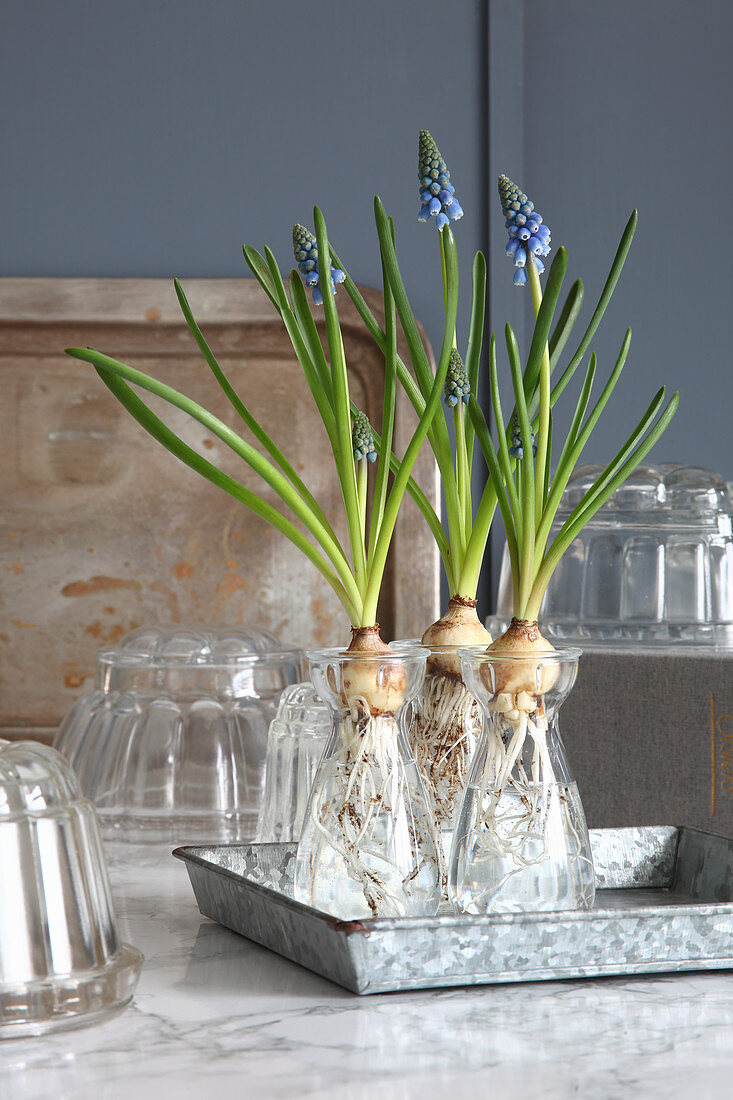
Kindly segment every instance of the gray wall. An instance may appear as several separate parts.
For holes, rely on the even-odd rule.
[[[615,0],[610,4],[573,0],[528,0],[522,5],[499,0],[492,4],[492,123],[497,131],[493,146],[503,139],[522,166],[522,185],[552,226],[554,243],[565,243],[570,253],[567,284],[580,274],[586,287],[586,317],[591,313],[629,214],[637,206],[640,223],[622,279],[594,344],[601,373],[610,371],[627,326],[633,329],[631,351],[622,379],[588,447],[589,460],[608,458],[656,389],[663,384],[681,391],[681,411],[653,453],[655,458],[708,466],[733,479],[730,419],[733,412],[732,328],[733,284],[729,251],[733,169],[730,104],[733,100],[730,53],[733,36],[733,6],[722,0]],[[509,54],[521,92],[522,139],[503,121],[511,117],[512,92],[498,85]],[[496,319],[511,308],[508,290],[495,288]],[[500,255],[496,234],[499,215],[490,220],[493,257]]]
[[[357,281],[378,286],[381,278],[371,200],[377,191],[397,220],[400,252],[413,294],[413,307],[439,342],[440,275],[435,228],[418,224],[417,137],[420,127],[431,128],[449,164],[466,214],[459,228],[466,271],[484,226],[483,6],[479,0],[456,0],[448,25],[439,0],[349,0],[247,2],[228,0],[129,0],[111,5],[84,0],[5,0],[7,57],[0,69],[0,102],[14,106],[0,114],[0,133],[5,157],[0,179],[0,274],[38,276],[249,276],[241,251],[242,242],[271,245],[285,271],[292,266],[291,226],[295,220],[311,225],[314,202],[325,212],[332,241]],[[460,61],[434,64],[439,56]]]
[[[597,462],[613,455],[656,390],[664,384],[682,395],[679,413],[647,461],[676,461],[710,467],[733,480],[731,421],[733,417],[733,279],[727,223],[732,205],[733,154],[731,136],[733,6],[724,0],[616,0],[609,4],[585,0],[491,0],[489,34],[490,186],[502,170],[519,182],[552,227],[554,244],[564,243],[569,251],[567,286],[580,274],[586,289],[584,318],[589,319],[629,214],[638,207],[639,225],[623,275],[592,347],[598,352],[600,380],[610,372],[627,326],[634,331],[625,371],[583,456]],[[526,291],[511,287],[511,264],[503,257],[504,224],[494,204],[489,221],[492,325],[500,330],[508,317],[521,333],[530,308]],[[501,537],[497,523],[492,574],[496,582]],[[566,400],[555,425],[566,424],[575,401]]]
[[[635,410],[662,381],[680,388],[684,405],[656,456],[714,467],[733,478],[729,423],[732,409],[730,227],[729,53],[733,8],[722,0],[614,0],[613,5],[574,0],[453,0],[399,0],[236,3],[220,0],[102,4],[77,0],[6,0],[0,82],[3,165],[0,174],[0,275],[219,276],[245,274],[240,242],[271,243],[283,267],[290,265],[290,224],[308,220],[315,200],[324,208],[333,241],[359,282],[376,285],[380,279],[370,203],[378,190],[397,220],[400,252],[414,305],[435,344],[440,341],[440,293],[435,230],[416,223],[416,135],[421,126],[432,129],[448,162],[466,215],[457,230],[465,282],[474,248],[489,244],[492,324],[499,328],[508,316],[521,331],[530,296],[513,288],[493,180],[504,170],[528,191],[570,253],[570,275],[583,274],[589,300],[599,288],[629,210],[638,205],[641,224],[621,287],[595,346],[606,368],[627,324],[635,330],[627,375],[587,453],[594,460],[610,453]]]

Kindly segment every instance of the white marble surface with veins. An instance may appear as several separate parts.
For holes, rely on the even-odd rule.
[[[706,1100],[733,1097],[733,971],[626,979],[621,978],[492,986],[358,997],[199,916],[184,866],[165,851],[117,846],[107,851],[123,939],[143,950],[146,960],[133,1003],[109,1022],[38,1038],[0,1042],[0,1099],[8,1100],[182,1100],[189,1098],[335,1098],[349,1100],[500,1098],[550,1100],[623,1100],[627,1097]]]

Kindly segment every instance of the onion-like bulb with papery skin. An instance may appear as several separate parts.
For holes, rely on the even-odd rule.
[[[494,692],[497,702],[500,696],[507,696],[507,706],[510,699],[512,704],[508,709],[533,710],[536,704],[535,700],[553,687],[559,673],[555,663],[541,660],[555,651],[553,645],[542,635],[537,622],[513,618],[508,629],[488,646],[486,655],[495,656],[505,654],[513,659],[504,662],[493,660],[490,665],[485,665],[482,672],[487,687]],[[525,656],[527,660],[516,660]],[[498,709],[507,709],[502,705]]]
[[[426,630],[422,637],[421,642],[424,646],[438,649],[444,647],[466,647],[488,645],[492,640],[491,635],[481,623],[476,612],[476,600],[456,595],[450,599],[446,612]],[[427,659],[427,675],[450,675],[462,680],[460,658],[452,654],[434,653]]]
[[[341,682],[341,695],[346,705],[361,711],[367,710],[374,717],[382,715],[394,715],[404,701],[409,679],[407,668],[398,660],[379,661],[380,656],[395,658],[400,655],[380,638],[379,623],[372,626],[362,627],[352,627],[352,640],[345,653],[354,655],[354,660],[343,664]]]

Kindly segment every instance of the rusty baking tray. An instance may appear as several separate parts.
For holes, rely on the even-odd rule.
[[[733,840],[689,828],[668,826],[591,830],[597,885],[596,902],[590,911],[513,914],[479,917],[451,914],[427,918],[339,920],[293,899],[292,880],[296,844],[262,844],[180,847],[172,854],[186,863],[201,914],[358,994],[447,986],[727,968],[733,967]]]
[[[93,687],[97,653],[136,627],[159,624],[240,625],[269,630],[298,648],[336,644],[348,637],[348,624],[335,594],[297,549],[263,520],[187,468],[154,442],[108,391],[89,366],[64,355],[64,347],[93,345],[181,390],[239,431],[242,422],[206,366],[182,316],[171,279],[50,279],[0,278],[0,436],[12,460],[4,463],[0,520],[0,602],[4,611],[0,642],[0,738],[40,738],[49,743],[72,703]],[[251,412],[286,450],[342,538],[345,534],[341,499],[329,443],[283,324],[255,279],[185,279],[184,286],[195,315],[229,379]],[[439,558],[435,541],[412,500],[403,502],[382,588],[379,615],[385,637],[414,637],[439,615]],[[339,307],[353,400],[375,424],[381,421],[385,359],[345,294],[340,294]],[[200,453],[225,473],[262,492],[262,482],[201,426],[159,404],[156,409]],[[414,411],[401,386],[397,389],[394,450],[401,455],[415,427]],[[437,468],[425,447],[413,472],[435,508],[440,500]],[[382,293],[362,287],[369,308],[379,317]],[[317,326],[324,326],[323,312],[314,312]]]

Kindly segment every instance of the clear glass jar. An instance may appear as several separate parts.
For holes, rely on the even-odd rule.
[[[440,904],[441,886],[437,838],[431,809],[420,774],[406,739],[404,710],[418,691],[423,677],[427,650],[405,648],[397,652],[363,655],[332,649],[308,653],[314,688],[333,710],[334,727],[313,784],[299,845],[295,877],[295,898],[300,901],[344,919],[433,915]]]
[[[487,723],[476,752],[454,834],[449,870],[449,887],[455,906],[461,911],[473,914],[591,908],[594,898],[594,875],[589,836],[579,793],[570,771],[558,728],[558,710],[574,684],[580,650],[553,650],[523,654],[489,654],[485,649],[461,651],[464,678],[485,712]]]

